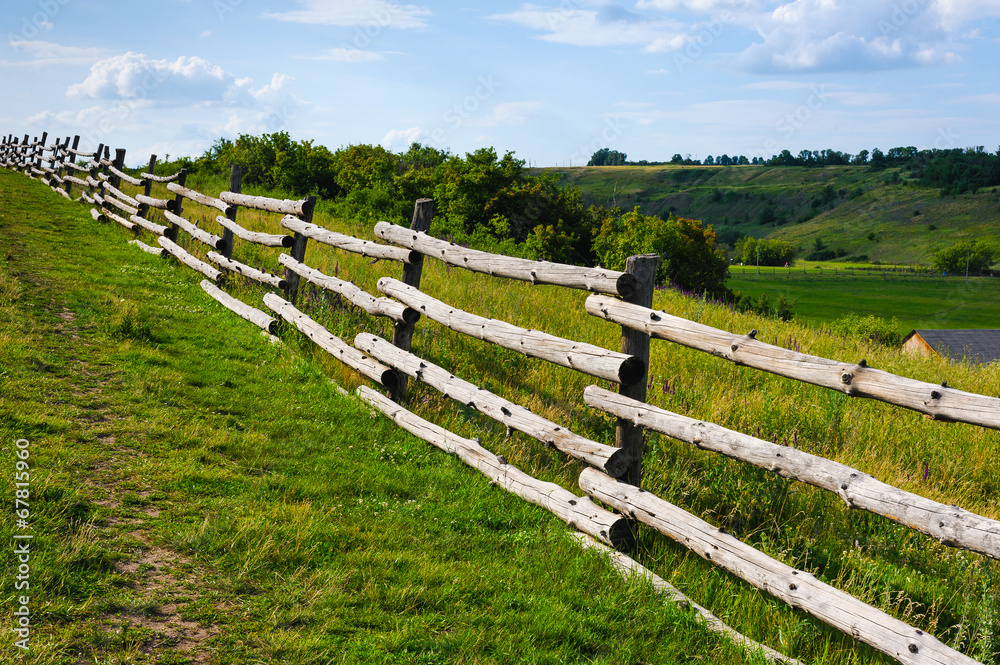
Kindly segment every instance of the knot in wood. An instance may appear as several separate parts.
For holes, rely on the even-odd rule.
[[[851,385],[853,380],[853,376],[850,372],[846,372],[842,374],[841,379],[842,383],[846,385]]]
[[[735,343],[731,345],[731,351],[735,352],[738,350],[739,346],[739,345]]]
[[[655,312],[651,312],[650,315],[650,319],[653,321],[657,321],[661,320],[661,317]]]
[[[756,329],[752,329],[747,335],[747,337],[751,339],[755,339],[757,334],[757,330]]]
[[[864,368],[868,366],[867,363],[866,359],[861,359],[858,364],[858,367]]]
[[[913,643],[912,643],[908,645],[908,649],[911,653],[915,654],[918,653],[919,649],[917,645]]]
[[[789,585],[789,589],[792,591],[798,590],[797,589],[797,585],[793,583]]]
[[[941,398],[943,396],[937,391],[932,391],[931,394],[931,399],[933,400],[937,400]]]

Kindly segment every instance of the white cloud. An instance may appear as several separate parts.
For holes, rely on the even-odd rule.
[[[931,4],[931,10],[942,28],[949,31],[958,30],[965,22],[990,18],[1000,18],[1000,0],[934,0]]]
[[[416,142],[426,135],[425,131],[419,127],[413,127],[405,129],[389,131],[383,139],[381,145],[386,149],[394,152],[407,149],[413,142]]]
[[[376,33],[382,29],[413,29],[426,27],[426,19],[433,14],[430,10],[422,6],[397,4],[386,0],[353,0],[349,2],[330,2],[326,0],[297,0],[301,9],[285,12],[266,12],[263,17],[276,20],[302,23],[364,28],[368,32]]]
[[[477,126],[490,127],[524,125],[530,117],[537,114],[545,108],[545,104],[537,101],[524,101],[497,104],[489,115],[474,123]]]
[[[66,46],[50,42],[40,41],[9,41],[9,45],[14,52],[24,54],[28,59],[16,62],[3,61],[3,64],[18,66],[31,66],[35,67],[59,65],[89,65],[99,60],[107,55],[107,49],[93,47],[87,48]]]

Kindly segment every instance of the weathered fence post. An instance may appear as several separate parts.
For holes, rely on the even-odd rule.
[[[126,149],[122,148],[118,148],[116,151],[116,156],[113,165],[117,170],[122,171],[124,167]],[[112,172],[111,177],[111,185],[120,190],[121,188],[121,178]]]
[[[155,166],[157,161],[157,157],[154,153],[150,158],[146,172],[151,175],[155,173]],[[146,178],[144,184],[144,196],[150,197],[152,193],[153,182],[152,179]]]
[[[434,203],[432,199],[425,198],[416,200],[410,227],[412,231],[428,233],[434,214]],[[398,321],[394,324],[393,345],[405,351],[410,351],[414,329],[414,324],[403,321]],[[423,260],[423,254],[418,254],[415,262],[403,265],[402,282],[419,290],[422,272]],[[406,375],[400,375],[397,389],[391,392],[389,396],[392,400],[398,403],[405,401],[407,379]]]
[[[286,267],[284,277],[286,283],[285,294],[285,299],[295,306],[296,303],[300,280],[300,275]],[[304,262],[308,237],[295,231],[292,245],[289,251],[290,256],[298,262]],[[302,221],[311,224],[316,201],[316,196],[309,196],[303,206]]]
[[[634,276],[636,280],[636,290],[631,296],[624,298],[625,302],[648,308],[652,307],[656,273],[662,258],[656,253],[628,257],[625,272]],[[622,326],[622,352],[639,358],[643,363],[644,370],[641,380],[631,384],[620,385],[620,394],[642,402],[646,401],[649,364],[650,337],[646,333]],[[629,470],[621,480],[640,488],[644,447],[644,430],[624,419],[617,418],[616,445],[628,452],[631,460]]]
[[[72,144],[72,152],[64,151],[62,162],[64,166],[67,159],[72,163],[75,163],[76,159],[75,151],[78,150],[81,137],[79,135],[75,135]],[[64,182],[64,189],[67,195],[71,197],[72,193],[72,181],[66,179]],[[67,168],[65,174],[65,175],[69,176],[72,169]],[[44,133],[43,135],[43,143],[44,141]]]
[[[242,167],[237,164],[232,164],[231,169],[229,191],[238,194],[242,193],[241,185],[242,175]],[[228,259],[232,258],[234,239],[234,232],[229,228],[224,228],[222,235],[224,246],[221,252],[224,257]],[[238,210],[238,206],[231,203],[229,209],[226,214],[226,218],[235,223]]]
[[[168,230],[164,235],[174,242],[178,241],[179,228],[177,224],[171,222]],[[174,204],[175,202],[174,213],[179,217],[183,215],[183,207],[184,197],[179,193],[175,195]],[[187,168],[182,168],[179,172],[177,184],[182,187],[186,186]]]

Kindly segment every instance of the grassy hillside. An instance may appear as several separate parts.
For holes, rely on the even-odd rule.
[[[608,662],[756,662],[704,633],[637,584],[622,586],[603,563],[568,546],[557,521],[489,487],[473,472],[392,428],[328,386],[327,376],[351,389],[360,380],[291,330],[278,348],[200,294],[195,275],[126,246],[124,230],[93,224],[86,212],[19,176],[0,173],[0,244],[6,256],[2,318],[1,428],[6,441],[25,436],[38,444],[40,550],[51,553],[39,572],[39,643],[51,646],[36,662],[73,662],[99,655],[177,663],[193,659],[164,628],[165,618],[187,621],[205,662]],[[1000,567],[992,560],[948,548],[879,517],[847,509],[842,499],[653,434],[647,440],[645,487],[789,564],[800,567],[991,665],[1000,663]],[[1000,433],[928,420],[908,411],[788,381],[671,344],[655,342],[650,365],[650,403],[835,459],[901,488],[1000,519],[1000,477],[994,462]],[[677,544],[640,526],[635,557],[745,634],[806,662],[833,665],[893,661],[718,570]],[[415,353],[597,441],[613,441],[614,420],[581,405],[588,377],[460,336],[422,319],[414,339]],[[621,328],[584,315],[585,294],[474,275],[428,260],[421,288],[459,308],[611,349],[620,345]],[[854,343],[804,326],[744,315],[662,290],[654,305],[674,314],[814,354],[870,366],[987,395],[1000,394],[997,370],[911,358],[879,346]],[[413,387],[413,410],[463,436],[473,437],[526,471],[574,490],[580,465],[419,385]],[[305,263],[375,292],[380,275],[399,276],[399,266],[344,255],[310,242]],[[302,307],[343,338],[387,327],[309,289]],[[235,257],[275,271],[277,251],[238,246]],[[254,230],[278,232],[277,217],[240,213],[240,222]],[[348,225],[321,212],[317,224],[369,238],[372,227]],[[245,301],[260,302],[260,289],[235,282],[228,287]],[[211,221],[216,213],[191,204],[186,215]],[[148,333],[125,322],[133,306]]]
[[[983,237],[1000,242],[1000,194],[995,188],[975,194],[941,197],[939,191],[894,178],[899,169],[877,172],[854,166],[813,168],[753,166],[628,166],[538,169],[534,172],[558,173],[563,184],[579,187],[588,203],[627,209],[639,204],[647,214],[675,214],[714,224],[722,239],[731,244],[738,234],[787,240],[801,248],[801,258],[813,250],[817,238],[830,248],[844,250],[848,261],[870,260],[886,263],[928,264],[934,252],[959,240]]]

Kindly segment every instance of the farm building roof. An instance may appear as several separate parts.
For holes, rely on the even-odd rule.
[[[936,330],[922,329],[913,331],[904,339],[903,346],[904,350],[928,354],[934,352],[954,360],[967,360],[974,363],[987,364],[1000,360],[1000,329],[970,329]]]

